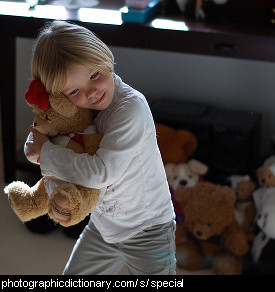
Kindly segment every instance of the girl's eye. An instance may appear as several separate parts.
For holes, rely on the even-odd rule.
[[[79,90],[80,89],[75,89],[69,94],[72,95],[76,94]]]
[[[90,78],[91,79],[97,79],[95,78],[99,77],[99,72],[97,72],[93,74]]]

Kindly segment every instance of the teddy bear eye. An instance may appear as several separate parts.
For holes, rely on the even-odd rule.
[[[258,220],[261,219],[261,214],[258,215]]]
[[[179,177],[176,176],[174,176],[174,180],[175,180]]]
[[[45,119],[49,121],[50,120],[47,114],[46,113]]]
[[[206,224],[209,226],[211,226],[211,223]]]

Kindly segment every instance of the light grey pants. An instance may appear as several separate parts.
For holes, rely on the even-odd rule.
[[[176,274],[175,243],[175,220],[165,224],[156,225],[146,229],[129,239],[125,241],[117,243],[109,243],[105,242],[99,232],[91,221],[87,225],[77,241],[63,273],[65,275],[111,275],[118,274],[125,264],[129,274],[136,275],[146,274],[149,275],[172,275]]]

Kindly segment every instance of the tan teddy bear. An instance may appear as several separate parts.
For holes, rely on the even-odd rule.
[[[272,155],[265,160],[262,166],[257,169],[256,173],[260,187],[275,187],[275,155]]]
[[[4,190],[8,195],[10,202],[12,208],[21,221],[25,222],[38,217],[47,213],[50,218],[64,226],[69,226],[77,224],[85,218],[96,205],[99,195],[99,190],[86,188],[56,179],[43,177],[32,188],[20,181],[15,181],[6,186]],[[73,105],[65,96],[53,97],[49,96],[44,92],[40,92],[43,87],[42,83],[37,80],[33,80],[26,94],[26,99],[35,112],[34,125],[39,132],[54,138],[57,134],[61,135],[80,136],[73,133],[83,132],[88,127],[92,120],[92,114],[90,110],[85,109],[81,109]],[[91,155],[95,154],[98,148],[102,137],[98,134],[92,133],[83,135],[83,145],[73,142],[73,149],[80,153],[85,152]],[[38,91],[40,96],[44,94],[44,101],[38,100],[28,97],[28,91],[37,85],[36,93]],[[50,188],[54,189],[49,193]]]
[[[236,275],[242,273],[242,256],[248,252],[249,248],[248,242],[245,234],[234,219],[234,213],[236,196],[233,190],[227,186],[223,186],[207,182],[199,182],[193,187],[178,187],[175,193],[175,198],[181,203],[185,217],[184,221],[179,223],[176,230],[176,255],[178,264],[182,269],[197,270],[212,267],[215,274],[226,275]]]

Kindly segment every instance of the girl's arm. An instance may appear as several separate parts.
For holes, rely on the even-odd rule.
[[[148,110],[144,103],[134,103],[118,109],[111,114],[111,118],[106,119],[105,123],[107,123],[105,131],[98,150],[95,155],[91,156],[85,153],[81,154],[77,154],[70,150],[54,145],[49,141],[43,142],[43,137],[35,134],[40,141],[37,147],[42,145],[41,156],[41,170],[43,176],[54,176],[66,181],[87,187],[91,187],[100,189],[112,184],[120,178],[124,173],[146,137],[146,133],[152,130],[152,120],[148,126],[148,119],[144,119],[142,112]]]
[[[24,147],[24,151],[26,156],[29,161],[36,164],[40,164],[40,156],[41,150],[40,145],[44,146],[43,145],[45,142],[42,141],[47,141],[47,136],[44,135],[39,132],[34,128],[30,126],[31,132],[28,137]],[[60,135],[53,139],[53,143],[57,145],[61,145],[62,147],[71,149],[76,153],[82,153],[85,151],[84,146],[77,142],[72,139],[68,136],[66,136]],[[35,140],[36,142],[33,141]]]

